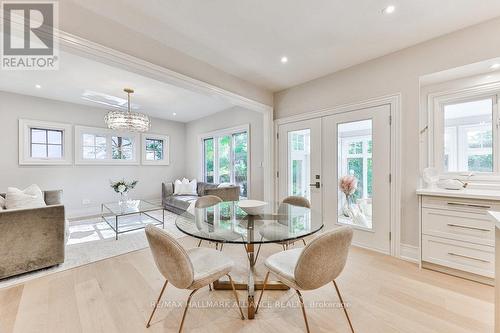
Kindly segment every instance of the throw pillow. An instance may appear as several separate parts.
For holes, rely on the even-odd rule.
[[[197,195],[196,189],[197,187],[197,182],[195,178],[191,181],[185,178],[184,177],[182,181],[178,180],[174,181],[175,186],[174,187],[174,195]]]
[[[177,178],[174,182],[174,195],[177,195],[181,193],[182,187],[182,181],[178,179]]]
[[[9,187],[6,194],[5,203],[7,209],[22,209],[43,207],[46,206],[41,189],[37,185],[33,184],[23,190],[17,188]]]

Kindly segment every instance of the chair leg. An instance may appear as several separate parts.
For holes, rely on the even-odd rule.
[[[212,287],[210,283],[209,285],[208,283],[209,291],[212,291]]]
[[[159,303],[166,287],[168,283],[168,280],[166,280],[162,288],[159,296],[156,302],[153,310],[146,325],[147,329],[148,328],[150,327],[150,323],[156,310]]]
[[[198,243],[197,247],[200,247],[202,243],[202,242],[201,238]]]
[[[346,308],[339,289],[338,286],[334,280],[333,283],[335,287],[337,293],[343,308],[345,314],[347,319],[352,333],[356,333],[355,332],[352,325],[351,321]]]
[[[194,294],[194,293],[198,291],[198,289],[196,289],[192,291],[188,298],[185,310],[184,311],[180,325],[179,332],[180,333],[182,332],[183,327],[187,311],[190,305],[191,299]]]
[[[262,297],[267,283],[268,281],[269,276],[270,272],[268,271],[265,277],[265,279],[262,288],[257,304],[255,311],[255,314],[257,314]]]
[[[225,244],[221,243],[220,248],[221,253],[222,252],[223,246]]]
[[[303,245],[306,246],[306,244],[305,239],[302,239]]]
[[[310,331],[308,323],[307,316],[305,310],[304,301],[303,303],[303,298],[299,290],[296,290],[297,295],[298,295],[301,306],[304,319],[306,327],[307,333],[310,333]]]
[[[238,295],[235,288],[234,283],[231,276],[228,274],[227,273],[228,279],[229,277],[230,282],[233,292],[234,295],[240,312],[241,318],[243,321],[245,318],[239,301]]]

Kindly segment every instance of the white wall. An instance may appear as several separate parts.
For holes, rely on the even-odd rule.
[[[68,216],[81,216],[87,214],[92,214],[101,202],[113,201],[118,198],[109,186],[109,179],[135,179],[139,180],[137,187],[131,192],[131,197],[138,198],[160,198],[162,181],[176,179],[184,174],[185,124],[152,118],[152,133],[170,135],[170,166],[122,166],[118,165],[108,166],[75,165],[63,166],[18,166],[18,118],[60,122],[97,127],[105,127],[104,120],[105,110],[74,104],[10,93],[0,92],[0,192],[5,192],[8,186],[23,188],[33,183],[37,184],[43,189],[64,189],[64,200]],[[82,205],[82,199],[91,199],[91,204],[87,208]]]
[[[250,124],[250,198],[263,200],[263,169],[261,165],[263,161],[263,141],[264,137],[263,126],[263,114],[258,112],[248,110],[238,107],[234,107],[227,110],[190,122],[186,124],[186,167],[187,175],[191,178],[199,178],[201,162],[200,149],[200,143],[198,139],[201,134],[245,124]]]
[[[280,118],[334,106],[362,101],[371,98],[397,93],[402,93],[402,226],[401,235],[402,243],[418,246],[417,198],[415,192],[419,178],[419,158],[416,152],[419,142],[419,76],[500,56],[500,18],[474,26],[464,29],[400,51],[285,90],[274,95],[275,118]]]

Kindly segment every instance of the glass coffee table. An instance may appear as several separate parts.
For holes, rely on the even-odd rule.
[[[138,199],[140,200],[130,200],[126,202],[119,202],[105,203],[101,204],[101,217],[111,228],[115,233],[115,239],[118,240],[118,236],[119,234],[136,230],[144,229],[147,224],[162,225],[162,228],[164,228],[165,213],[162,205],[148,201]],[[161,220],[148,213],[158,210],[162,210],[162,216]],[[143,223],[143,215],[155,221],[151,223]],[[139,220],[131,220],[129,217],[133,215],[139,215]]]

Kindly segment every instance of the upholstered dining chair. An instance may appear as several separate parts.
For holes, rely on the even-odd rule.
[[[190,305],[191,299],[195,292],[224,276],[228,277],[231,284],[233,293],[239,308],[241,319],[244,319],[243,311],[240,306],[238,296],[234,286],[233,280],[229,274],[233,266],[233,262],[225,257],[220,251],[208,248],[197,248],[185,249],[171,236],[163,230],[152,225],[147,225],[145,229],[146,234],[156,266],[160,272],[166,279],[146,326],[149,327],[154,314],[165,290],[169,282],[177,288],[192,290],[188,298],[187,304],[184,310],[179,330],[180,333],[183,327],[187,311]]]
[[[260,231],[261,239],[271,239],[278,234],[283,233],[283,239],[287,237],[289,230],[288,225],[280,225],[279,223],[275,223],[265,228]],[[311,207],[309,200],[306,198],[298,196],[288,196],[283,199],[282,204],[286,204],[300,207],[309,208]],[[283,250],[287,250],[288,248],[293,242],[281,242],[277,244],[280,244],[283,248]],[[258,257],[261,249],[262,244],[259,244],[258,249],[256,255],[256,261]],[[306,243],[305,240],[303,237],[301,240],[305,247]],[[278,210],[278,214],[283,206],[281,204]]]
[[[265,265],[268,270],[264,283],[256,308],[255,313],[257,313],[270,273],[276,276],[278,279],[291,288],[295,289],[300,302],[307,332],[310,332],[302,295],[300,291],[317,289],[332,281],[343,308],[346,317],[351,330],[354,333],[353,327],[346,308],[338,286],[335,280],[341,273],[346,263],[349,249],[353,235],[353,229],[347,226],[344,226],[324,233],[312,240],[303,248],[293,249],[277,253],[267,258]]]
[[[200,197],[196,200],[195,204],[195,208],[207,208],[218,204],[219,203],[223,202],[224,201],[220,198],[216,196],[212,195],[208,195]],[[202,243],[202,240],[200,239],[197,246],[200,247]],[[219,243],[216,243],[216,249],[218,249]],[[220,250],[222,251],[222,247],[223,245],[221,242],[221,246]]]

